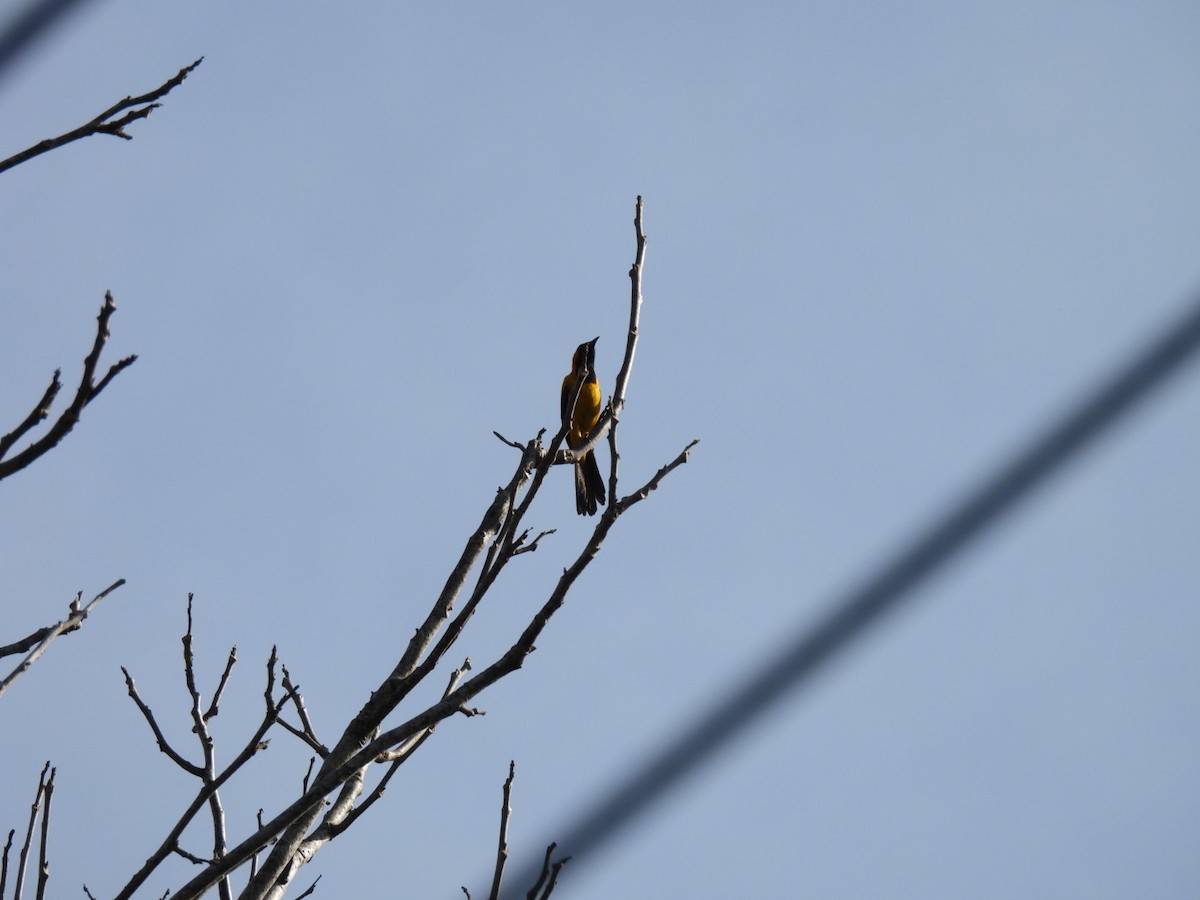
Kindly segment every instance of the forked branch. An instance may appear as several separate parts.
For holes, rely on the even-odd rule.
[[[631,272],[632,298],[626,352],[610,407],[591,436],[593,444],[607,434],[613,451],[611,502],[573,562],[560,573],[547,598],[508,649],[487,666],[468,675],[469,665],[455,670],[441,698],[395,725],[386,721],[424,679],[437,669],[509,562],[532,549],[549,533],[524,526],[524,519],[553,465],[570,459],[562,448],[569,423],[565,420],[548,445],[542,445],[544,430],[524,445],[501,438],[522,453],[510,482],[499,488],[425,618],[412,635],[388,677],[378,685],[332,747],[324,752],[317,772],[306,778],[300,796],[272,817],[260,816],[258,829],[217,858],[172,895],[177,900],[198,898],[244,864],[254,861],[249,882],[240,896],[247,900],[279,897],[317,850],[340,834],[379,799],[390,777],[432,734],[439,723],[459,713],[476,714],[469,704],[488,687],[520,668],[572,587],[593,559],[618,518],[657,487],[686,457],[694,442],[628,497],[617,502],[616,414],[622,410],[637,342],[641,301],[641,275],[646,243],[642,227],[642,202],[639,196],[636,208],[637,255]],[[529,895],[545,898],[552,890],[565,859],[553,860],[554,846],[549,848],[542,876]],[[288,729],[321,751],[301,706],[295,705],[302,724]],[[365,786],[374,765],[388,764],[374,791]],[[472,573],[477,573],[474,587],[467,587]],[[285,683],[284,702],[292,702]],[[269,847],[260,863],[257,856]]]
[[[130,355],[113,364],[98,382],[96,372],[101,354],[109,337],[108,323],[116,308],[111,292],[106,292],[104,303],[97,318],[98,327],[91,351],[85,359],[82,378],[71,403],[62,413],[46,434],[31,443],[13,457],[4,459],[14,445],[49,416],[51,407],[61,389],[61,369],[55,371],[49,386],[36,406],[14,430],[0,438],[0,480],[23,469],[61,442],[78,422],[83,411],[119,373],[136,361],[137,355]]]
[[[49,876],[48,845],[50,805],[53,792],[56,769],[47,761],[41,773],[34,800],[31,805],[26,834],[18,856],[13,897],[21,899],[29,856],[33,846],[33,839],[40,815],[41,825],[39,836],[37,889],[36,896],[39,900],[45,896],[46,883]],[[0,897],[4,897],[4,891],[8,878],[8,868],[15,829],[10,830],[0,863]]]
[[[278,658],[274,647],[267,662],[263,717],[257,728],[227,766],[219,772],[216,766],[213,739],[208,727],[208,720],[216,715],[215,706],[210,705],[207,712],[202,712],[203,706],[196,679],[192,639],[191,595],[189,595],[188,627],[183,639],[184,675],[190,703],[189,715],[201,746],[202,764],[192,763],[170,746],[150,709],[137,692],[132,678],[122,666],[129,694],[145,718],[161,751],[186,772],[199,780],[201,784],[194,798],[160,845],[119,893],[118,898],[131,898],[163,861],[174,854],[206,863],[224,857],[226,840],[224,814],[218,791],[256,754],[266,749],[269,743],[265,736],[279,720],[280,712],[286,704],[299,702],[299,692],[294,686],[276,699],[276,669]],[[213,829],[213,851],[208,855],[190,854],[181,847],[180,840],[187,827],[205,806],[209,808]],[[217,694],[223,692],[228,682],[233,660],[232,652],[218,683]],[[217,881],[221,897],[232,897],[232,887],[224,876]]]
[[[570,856],[560,857],[557,861],[553,860],[553,855],[557,847],[557,843],[551,843],[546,848],[543,865],[539,878],[527,895],[528,900],[545,900],[550,897],[557,884],[557,879],[562,869],[571,858]]]
[[[137,120],[145,118],[162,104],[157,102],[185,80],[188,74],[204,61],[201,57],[153,90],[138,96],[128,96],[110,107],[88,122],[59,136],[43,140],[32,146],[0,162],[0,173],[40,155],[80,139],[97,134],[106,134],[131,141],[132,137],[124,128]]]
[[[497,857],[488,900],[497,900],[501,895],[501,887],[505,865],[509,857],[508,840],[508,827],[511,814],[511,798],[512,788],[515,777],[515,762],[510,761],[508,776],[503,786]],[[537,880],[527,893],[527,898],[541,900],[550,897],[557,883],[558,874],[570,857],[564,857],[552,863],[552,855],[558,844],[552,843],[547,847],[543,869]],[[462,885],[461,890],[468,900],[472,900],[472,895],[466,887]]]
[[[120,579],[96,595],[88,604],[82,605],[82,592],[70,603],[68,616],[55,624],[39,629],[25,638],[6,646],[0,647],[0,657],[30,651],[14,670],[0,682],[0,697],[4,694],[13,682],[46,652],[51,642],[61,635],[70,633],[81,628],[93,608],[110,593],[124,584],[125,579]]]

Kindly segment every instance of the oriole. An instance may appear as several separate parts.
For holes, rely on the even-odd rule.
[[[572,448],[583,445],[599,419],[602,407],[602,394],[594,368],[596,339],[580,344],[574,353],[571,370],[563,380],[561,392],[560,413],[563,422],[570,420],[565,442]],[[606,502],[605,487],[594,452],[588,451],[574,466],[576,502],[577,513],[581,515],[595,515],[598,507]],[[581,372],[586,369],[587,375],[573,410],[568,408]]]

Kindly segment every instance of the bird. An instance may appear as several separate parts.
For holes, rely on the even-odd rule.
[[[599,419],[602,407],[602,395],[594,367],[596,338],[578,346],[573,355],[571,370],[562,381],[560,412],[562,422],[569,423],[565,441],[571,449],[583,445]],[[599,506],[606,503],[606,491],[594,451],[590,451],[574,464],[576,510],[579,515],[595,515]],[[569,408],[578,379],[585,369],[587,374],[573,410]]]

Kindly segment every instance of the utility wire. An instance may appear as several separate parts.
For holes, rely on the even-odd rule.
[[[10,16],[0,32],[0,77],[13,62],[39,38],[45,35],[62,15],[75,7],[82,5],[83,0],[35,0]]]
[[[1174,374],[1200,347],[1200,303],[1196,303],[1175,323],[1096,388],[1079,405],[1070,410],[907,545],[838,598],[818,624],[799,633],[784,650],[755,671],[648,760],[615,785],[556,836],[559,854],[573,857],[569,869],[575,873],[620,832],[651,809],[754,722],[787,699],[824,664],[844,650],[870,626],[914,596],[914,589],[1030,496],[1069,461]],[[541,855],[527,857],[509,871],[502,900],[513,900],[535,882],[543,864]]]

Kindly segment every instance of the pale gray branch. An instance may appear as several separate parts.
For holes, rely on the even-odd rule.
[[[82,592],[69,604],[69,615],[64,619],[35,633],[24,641],[14,645],[27,650],[26,643],[36,638],[36,643],[26,657],[0,683],[0,697],[4,694],[14,681],[45,653],[51,642],[60,636],[80,629],[93,608],[110,593],[125,584],[125,579],[119,579],[94,597],[85,607],[80,605]]]

